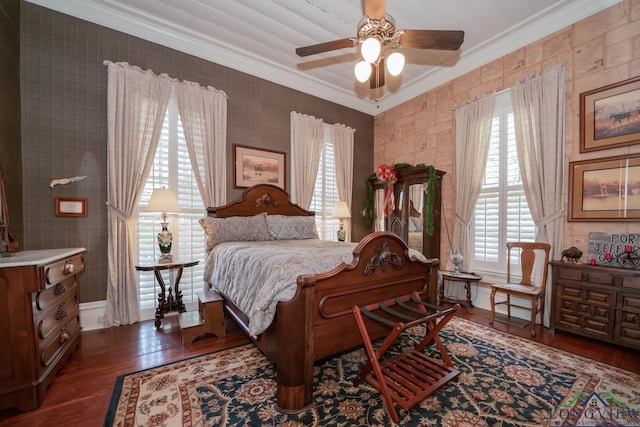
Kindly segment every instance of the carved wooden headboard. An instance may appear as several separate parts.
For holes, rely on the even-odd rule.
[[[213,217],[222,218],[234,216],[251,216],[265,212],[272,215],[276,214],[290,216],[312,216],[316,214],[312,211],[308,211],[295,204],[290,201],[288,193],[279,187],[269,184],[260,184],[249,188],[243,192],[241,198],[220,207],[211,207],[207,208],[207,215]]]

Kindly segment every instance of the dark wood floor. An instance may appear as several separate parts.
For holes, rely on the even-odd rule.
[[[161,329],[156,329],[152,320],[134,325],[118,327],[102,330],[83,332],[81,345],[48,390],[43,405],[36,410],[21,414],[13,410],[0,411],[0,425],[23,426],[45,426],[49,427],[64,426],[102,426],[117,376],[167,363],[188,357],[250,342],[228,319],[226,323],[228,334],[225,338],[213,338],[199,341],[186,348],[181,345],[177,317],[171,316],[164,320]],[[544,343],[630,370],[640,372],[640,352],[560,333],[553,335],[545,328],[538,326],[536,341]],[[463,308],[459,315],[484,324],[488,323],[486,311],[474,307],[473,314],[467,314]],[[528,338],[530,330],[495,322],[495,328]]]

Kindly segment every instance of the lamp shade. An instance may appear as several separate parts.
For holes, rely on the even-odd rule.
[[[145,210],[147,212],[180,212],[180,208],[178,202],[177,196],[173,190],[163,188],[161,189],[154,189],[148,204]]]
[[[403,54],[398,51],[394,51],[387,59],[386,65],[387,69],[392,76],[396,76],[400,74],[404,68],[405,62],[405,58]]]
[[[334,206],[332,214],[332,217],[339,218],[349,218],[351,217],[349,209],[346,202],[344,201],[338,201]]]
[[[362,43],[361,48],[361,54],[364,60],[369,63],[373,63],[377,61],[381,50],[381,44],[379,39],[375,37],[369,37]]]
[[[360,61],[355,65],[354,72],[356,77],[358,81],[362,83],[368,80],[372,72],[371,65],[365,61]]]

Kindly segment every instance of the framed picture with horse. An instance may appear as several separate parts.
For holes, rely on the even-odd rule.
[[[631,145],[640,143],[640,76],[612,84],[580,94],[580,153]]]

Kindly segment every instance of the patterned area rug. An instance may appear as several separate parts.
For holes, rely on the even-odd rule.
[[[450,383],[409,411],[399,410],[401,426],[498,426],[613,425],[640,426],[640,375],[511,335],[459,318],[453,318],[440,334],[454,365],[461,373],[458,381]],[[254,346],[250,344],[118,377],[104,426],[381,426],[394,425],[386,411],[380,393],[365,383],[355,388],[351,382],[368,359],[363,348],[317,363],[315,367],[314,407],[297,415],[284,415],[276,409],[275,369]],[[405,333],[394,350],[413,347],[423,329],[415,327]],[[435,348],[424,350],[437,358]]]

